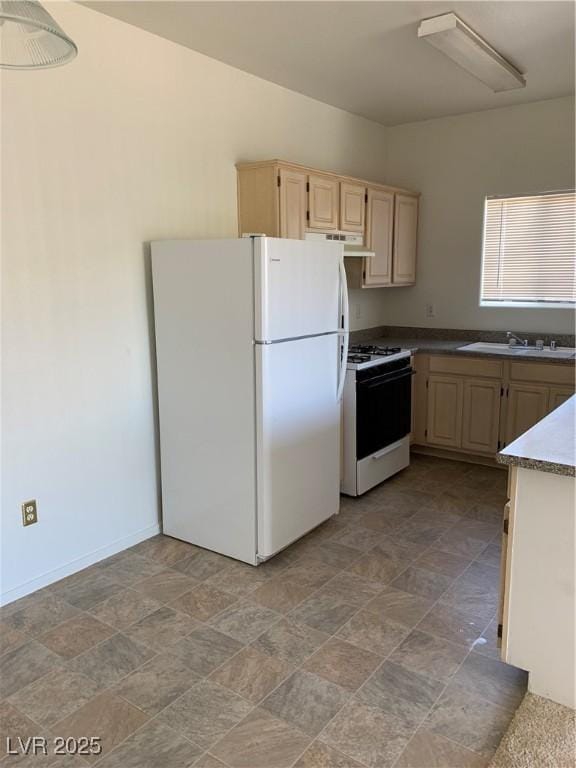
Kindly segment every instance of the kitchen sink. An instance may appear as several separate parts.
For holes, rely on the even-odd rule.
[[[533,346],[525,347],[521,345],[511,346],[506,343],[494,343],[476,342],[459,347],[458,350],[483,354],[495,354],[512,355],[520,357],[542,357],[556,359],[565,359],[574,357],[576,353],[576,349],[572,348],[558,348],[554,350],[547,348],[540,350]]]

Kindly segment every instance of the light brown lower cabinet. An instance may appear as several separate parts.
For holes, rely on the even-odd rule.
[[[417,354],[414,387],[414,412],[413,443],[470,454],[492,457],[500,450],[530,428],[574,393],[574,367],[551,363],[520,363],[473,357]]]
[[[428,406],[426,439],[429,444],[477,453],[496,453],[498,447],[501,383],[487,379],[471,379],[446,375],[430,374],[428,381]]]
[[[508,390],[508,396],[505,439],[506,444],[510,443],[543,418],[548,413],[549,387],[543,384],[511,383]]]
[[[427,442],[433,445],[451,448],[459,448],[461,443],[463,389],[463,380],[457,377],[431,374],[428,380]]]
[[[574,394],[574,388],[560,387],[550,387],[550,391],[548,403],[548,412],[550,412],[557,408]]]
[[[501,382],[479,379],[465,379],[464,384],[462,430],[461,448],[476,453],[496,453],[498,448],[501,393]]]
[[[518,383],[514,382],[509,385],[507,393],[508,397],[505,439],[507,445],[530,428],[574,394],[574,387],[558,386],[549,386],[545,384],[534,384],[530,382],[524,382]]]

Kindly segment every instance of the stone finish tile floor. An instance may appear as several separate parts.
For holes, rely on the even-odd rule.
[[[524,694],[527,674],[500,662],[496,642],[501,518],[507,477],[502,470],[415,455],[409,468],[359,499],[342,498],[341,513],[257,569],[165,536],[157,536],[0,610],[0,768],[13,765],[192,768],[480,768],[487,765]],[[101,737],[102,755],[16,757],[6,754],[6,734],[14,748],[18,737]]]

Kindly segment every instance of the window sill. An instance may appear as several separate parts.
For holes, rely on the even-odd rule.
[[[514,309],[518,308],[541,309],[569,309],[575,312],[576,308],[576,303],[572,302],[532,302],[528,301],[524,302],[502,301],[481,301],[479,305],[482,308],[491,308]]]

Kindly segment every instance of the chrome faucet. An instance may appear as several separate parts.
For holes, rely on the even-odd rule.
[[[516,335],[510,331],[506,331],[506,335],[509,341],[509,345],[512,346],[518,341],[522,346],[527,347],[528,345],[528,340],[526,339],[522,340]]]

